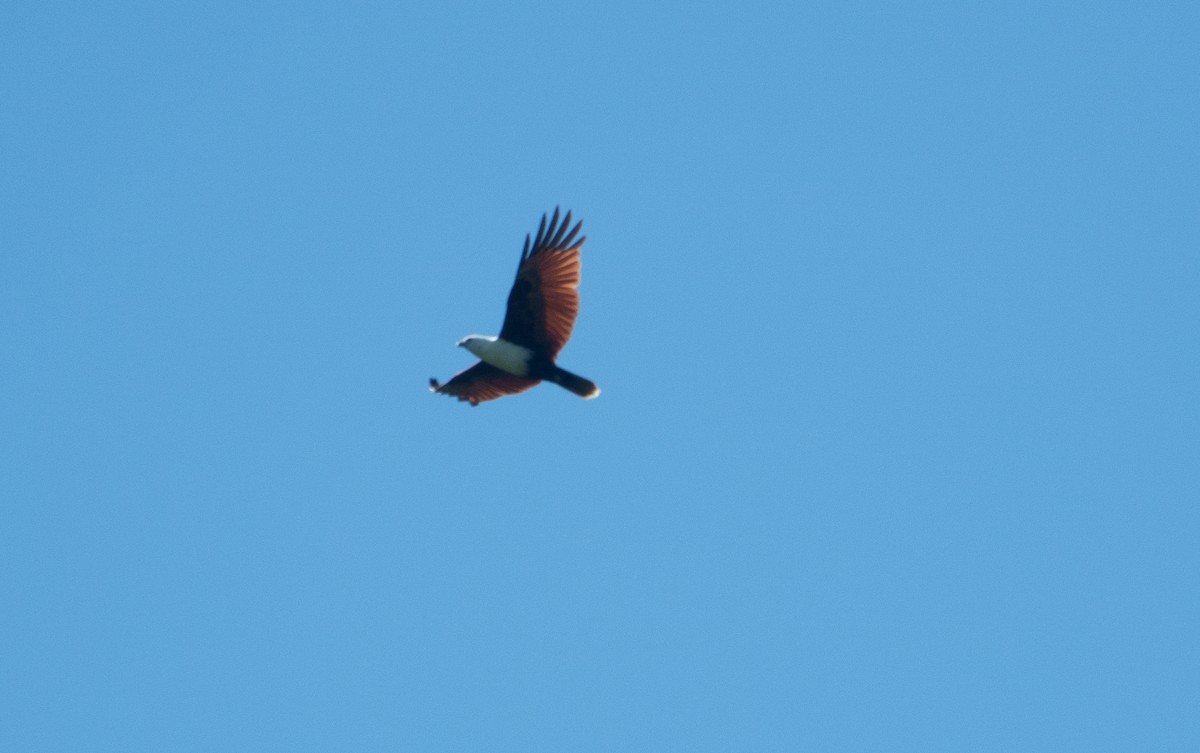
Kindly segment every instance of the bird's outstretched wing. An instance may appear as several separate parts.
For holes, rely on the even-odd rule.
[[[481,361],[457,374],[444,384],[440,384],[436,379],[430,379],[431,391],[456,397],[461,401],[468,401],[473,406],[483,402],[504,396],[522,392],[538,384],[539,380],[513,375]]]
[[[509,295],[505,319],[499,336],[504,340],[543,352],[552,360],[570,338],[578,312],[579,302],[578,287],[581,275],[580,249],[587,237],[575,238],[581,227],[581,221],[568,231],[572,215],[569,210],[559,225],[559,211],[557,207],[548,225],[544,214],[536,238],[532,241],[527,237],[514,283]]]

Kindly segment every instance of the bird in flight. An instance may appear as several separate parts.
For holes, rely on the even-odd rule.
[[[472,405],[527,390],[544,380],[552,382],[586,399],[594,398],[601,392],[596,384],[556,365],[555,359],[570,337],[578,312],[581,263],[580,253],[585,237],[576,238],[583,222],[568,231],[572,216],[568,210],[560,225],[557,207],[548,224],[544,214],[535,239],[527,235],[514,283],[508,298],[506,315],[498,338],[471,334],[456,343],[482,359],[443,384],[430,378],[431,391],[453,396]]]

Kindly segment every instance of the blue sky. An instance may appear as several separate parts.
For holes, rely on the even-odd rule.
[[[1100,751],[1197,749],[1200,545],[1200,254],[1200,14],[1189,3],[442,4],[342,3],[70,4],[12,3],[0,15],[0,498],[0,749],[19,751]],[[586,229],[581,317],[560,363],[599,382],[604,395],[585,402],[551,385],[473,409],[425,390],[470,363],[457,338],[496,331],[524,236],[555,204],[574,210]]]

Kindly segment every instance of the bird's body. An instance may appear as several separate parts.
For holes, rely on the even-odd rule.
[[[548,226],[544,215],[536,238],[533,242],[527,237],[515,280],[509,295],[506,315],[499,337],[471,335],[457,343],[479,357],[480,362],[456,375],[444,385],[431,378],[431,389],[477,405],[482,402],[529,389],[543,380],[551,381],[585,398],[595,397],[601,391],[594,383],[557,366],[555,362],[558,353],[570,337],[578,310],[578,287],[581,267],[580,250],[585,238],[575,239],[582,222],[568,232],[571,216],[569,211],[559,226],[557,208]]]
[[[533,353],[532,349],[511,343],[498,337],[470,335],[458,343],[483,361],[508,373],[519,376],[528,376]]]

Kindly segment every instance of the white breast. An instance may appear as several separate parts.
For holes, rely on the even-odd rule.
[[[533,352],[529,349],[495,337],[472,336],[464,341],[464,346],[483,361],[502,370],[512,374],[523,376],[528,373],[528,363]]]

